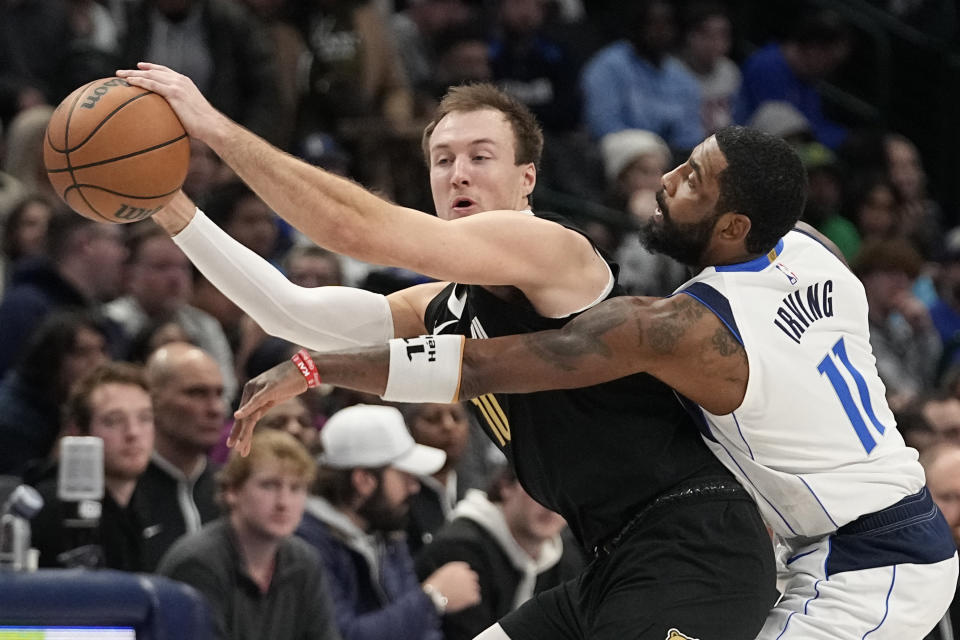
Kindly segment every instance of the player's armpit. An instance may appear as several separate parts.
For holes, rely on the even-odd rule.
[[[699,301],[689,295],[679,294],[669,298],[657,300],[651,304],[642,322],[644,339],[648,348],[641,357],[648,363],[644,369],[714,414],[725,414],[734,410],[741,404],[746,388],[749,370],[746,354],[738,339],[716,315]]]
[[[392,315],[394,332],[393,336],[398,338],[419,336],[431,332],[425,325],[425,311],[430,301],[442,292],[443,288],[447,286],[447,282],[430,282],[410,287],[397,291],[386,296]]]

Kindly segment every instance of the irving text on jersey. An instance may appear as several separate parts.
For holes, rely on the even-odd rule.
[[[822,283],[817,283],[807,286],[805,295],[799,289],[784,297],[773,321],[778,328],[793,341],[799,344],[804,333],[816,321],[833,315],[832,293],[833,289],[833,280],[827,280]]]

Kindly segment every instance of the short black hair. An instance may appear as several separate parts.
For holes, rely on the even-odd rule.
[[[89,237],[97,229],[98,223],[91,219],[76,214],[57,210],[48,222],[47,241],[47,254],[53,262],[60,262],[77,250],[79,239]]]
[[[719,195],[716,207],[718,213],[734,212],[747,216],[751,222],[751,228],[746,239],[746,249],[751,253],[760,254],[768,252],[799,220],[804,210],[807,186],[806,173],[798,153],[783,139],[754,129],[740,126],[731,126],[720,130],[715,135],[720,150],[726,158],[727,166],[719,175]]]
[[[61,310],[49,314],[29,337],[13,368],[27,386],[52,399],[59,403],[65,398],[54,397],[58,392],[59,373],[64,361],[76,347],[77,336],[82,329],[87,329],[109,339],[107,325],[108,321],[97,312],[86,310]]]

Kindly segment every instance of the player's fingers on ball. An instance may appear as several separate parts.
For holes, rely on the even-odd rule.
[[[168,67],[159,64],[146,61],[141,61],[136,65],[141,69],[147,70],[151,70],[172,71]]]

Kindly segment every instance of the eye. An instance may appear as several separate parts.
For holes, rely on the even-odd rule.
[[[437,158],[434,164],[437,166],[444,166],[448,164],[449,164],[449,158],[443,157]]]
[[[101,426],[108,429],[116,429],[123,426],[124,420],[121,416],[113,415],[109,415],[103,417],[101,421]]]
[[[489,157],[484,155],[478,155],[474,156],[474,161],[481,161],[489,159]]]

